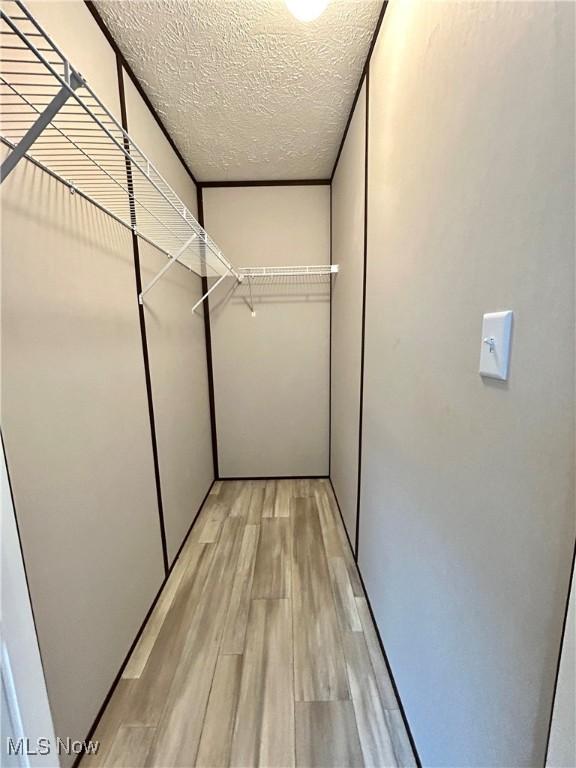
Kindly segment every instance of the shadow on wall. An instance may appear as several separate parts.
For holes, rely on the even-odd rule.
[[[255,308],[259,305],[314,303],[328,303],[330,299],[330,279],[323,276],[308,276],[304,277],[253,279],[251,287],[247,280],[241,283],[230,280],[223,283],[224,287],[216,289],[210,298],[210,312],[216,315],[222,312],[228,303],[235,305],[246,304],[248,311],[252,304]]]
[[[61,183],[55,184],[48,174],[31,162],[22,162],[19,167],[19,173],[11,175],[8,189],[3,191],[1,203],[3,216],[24,217],[31,217],[34,225],[65,236],[74,238],[78,245],[97,248],[99,260],[105,256],[115,260],[120,258],[132,267],[133,261],[132,251],[123,240],[129,230],[111,217],[103,215],[97,207],[80,196],[73,194]],[[63,258],[67,255],[62,253]]]

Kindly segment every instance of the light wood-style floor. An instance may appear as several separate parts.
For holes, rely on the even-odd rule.
[[[98,755],[85,757],[81,768],[119,768],[191,766],[283,767],[414,766],[415,762],[330,484],[325,480],[220,481],[214,485],[93,737],[101,742]]]

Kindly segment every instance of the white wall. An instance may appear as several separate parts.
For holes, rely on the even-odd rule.
[[[364,83],[360,93],[332,182],[332,262],[340,265],[341,271],[333,281],[332,302],[331,355],[332,396],[331,419],[331,457],[330,474],[350,540],[355,543],[356,532],[359,450],[359,436],[364,258],[366,87]]]
[[[370,67],[367,289],[363,445],[359,562],[423,765],[431,766],[535,766],[543,761],[574,536],[574,9],[573,3],[431,2],[404,0],[389,4]],[[477,371],[482,313],[506,308],[516,312],[509,382],[482,381]]]
[[[245,302],[248,287],[237,288],[233,294],[219,288],[210,304],[214,367],[216,416],[220,475],[225,477],[303,475],[326,475],[328,470],[329,312],[329,283],[269,284],[254,288],[256,317],[252,318]],[[205,227],[232,263],[238,266],[324,264],[329,263],[330,213],[330,193],[328,185],[310,186],[207,188],[203,190]]]

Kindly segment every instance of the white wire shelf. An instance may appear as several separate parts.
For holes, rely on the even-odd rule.
[[[329,265],[280,266],[258,267],[239,267],[237,271],[242,279],[249,278],[256,282],[273,282],[277,281],[286,282],[305,282],[307,278],[322,278],[324,277],[328,279],[339,271],[338,265]]]
[[[0,132],[3,142],[11,150],[1,167],[2,182],[24,155],[68,186],[71,192],[78,192],[167,255],[169,260],[162,274],[177,261],[202,277],[240,276],[234,268],[144,153],[125,131],[20,0],[2,0],[0,32]],[[159,276],[142,291],[141,297],[156,281]]]
[[[338,271],[338,265],[319,265],[234,268],[145,154],[131,138],[20,0],[3,0],[0,12],[0,139],[10,150],[0,168],[0,181],[4,182],[21,158],[25,157],[150,243],[168,257],[167,263],[142,291],[139,298],[142,304],[145,295],[175,263],[180,263],[202,277],[216,279],[192,309],[196,310],[226,277],[232,276],[238,284],[246,280],[251,293],[251,283],[325,281]]]
[[[292,285],[299,284],[322,283],[330,282],[331,277],[339,271],[339,265],[327,264],[323,265],[281,266],[270,266],[238,267],[241,282],[248,287],[246,301],[254,317],[256,313],[252,287],[274,284],[288,284]]]

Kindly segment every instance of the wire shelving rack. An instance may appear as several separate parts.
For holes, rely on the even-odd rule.
[[[277,281],[291,282],[302,278],[303,283],[307,277],[329,280],[332,275],[338,273],[339,269],[338,265],[325,264],[327,265],[280,266],[254,267],[239,267],[238,271],[243,279],[248,278],[255,282],[262,283]]]
[[[192,309],[196,309],[225,278],[231,277],[238,281],[293,280],[330,275],[338,268],[329,266],[235,268],[228,260],[145,154],[124,129],[20,0],[3,0],[0,12],[0,132],[2,143],[10,149],[0,168],[0,181],[4,181],[24,156],[121,223],[169,257],[167,263],[142,291],[139,298],[142,304],[145,295],[177,261],[199,275],[215,281]]]
[[[1,101],[0,132],[10,151],[0,168],[3,182],[24,155],[68,186],[71,192],[78,192],[167,255],[169,259],[161,274],[178,261],[202,277],[219,277],[231,275],[239,281],[241,277],[145,154],[123,128],[20,0],[7,0],[0,10],[0,97]],[[158,276],[142,292],[140,300],[157,281]]]

